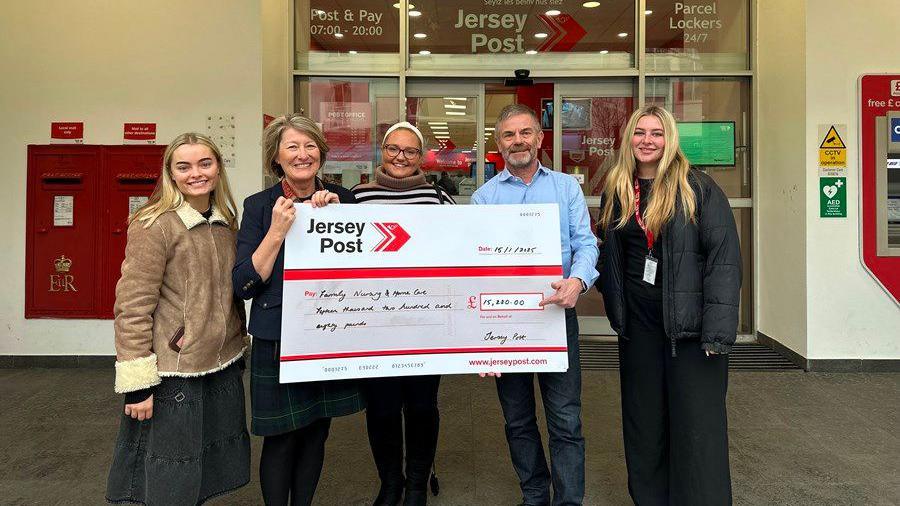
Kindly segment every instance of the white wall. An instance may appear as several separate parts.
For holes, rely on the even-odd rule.
[[[807,277],[804,268],[806,251],[806,181],[803,170],[805,162],[803,126],[807,109],[805,94],[805,67],[797,63],[805,59],[804,25],[806,3],[793,0],[767,0],[758,2],[758,41],[756,95],[757,120],[755,193],[756,198],[757,290],[757,329],[805,357],[807,350]]]
[[[278,116],[288,113],[288,98],[291,91],[290,76],[292,65],[290,58],[292,45],[289,36],[289,24],[292,19],[290,15],[292,4],[291,0],[261,0],[262,44],[262,96],[263,112],[272,116]]]
[[[51,121],[84,121],[86,144],[121,144],[123,122],[157,122],[160,145],[187,130],[205,131],[207,113],[234,113],[236,120],[236,168],[227,170],[237,200],[260,189],[261,63],[260,0],[225,2],[214,0],[159,0],[151,2],[114,2],[99,0],[39,0],[27,2],[5,2],[0,24],[3,41],[0,45],[0,167],[0,198],[5,216],[0,222],[0,237],[4,238],[0,277],[5,280],[0,289],[0,354],[113,354],[112,321],[80,320],[24,320],[26,144],[48,144]]]
[[[900,35],[900,1],[862,0],[850,4],[843,0],[817,0],[810,3],[806,15],[806,83],[807,111],[805,128],[807,237],[808,321],[808,359],[849,358],[874,359],[900,359],[900,309],[864,270],[859,259],[858,99],[857,80],[861,73],[900,73],[900,52],[896,48]],[[819,219],[817,160],[818,135],[817,126],[821,123],[846,123],[849,132],[844,140],[848,144],[847,219]]]

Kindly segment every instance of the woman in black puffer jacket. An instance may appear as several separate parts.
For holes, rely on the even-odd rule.
[[[627,123],[617,161],[607,175],[597,233],[601,240],[598,283],[611,324],[618,335],[624,437],[629,489],[635,504],[731,504],[731,495],[725,399],[727,388],[728,355],[736,337],[741,279],[741,252],[734,220],[727,197],[709,176],[691,167],[679,147],[675,121],[671,113],[656,105],[636,110]]]

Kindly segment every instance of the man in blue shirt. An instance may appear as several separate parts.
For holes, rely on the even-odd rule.
[[[574,308],[579,296],[592,286],[598,275],[595,267],[598,256],[597,241],[590,228],[590,221],[583,193],[577,181],[569,175],[550,170],[539,163],[537,153],[543,139],[540,122],[534,111],[523,105],[513,104],[502,109],[495,127],[495,139],[506,168],[473,193],[472,204],[521,204],[558,203],[560,210],[560,235],[564,278],[551,284],[555,292],[540,304],[556,304],[565,307],[569,369],[564,373],[537,373],[548,426],[551,466],[549,471],[536,421],[533,373],[494,375],[506,424],[505,429],[513,464],[519,478],[525,505],[550,505],[550,485],[552,480],[553,505],[580,505],[583,501],[585,448],[581,425],[581,376],[580,372],[577,317]]]

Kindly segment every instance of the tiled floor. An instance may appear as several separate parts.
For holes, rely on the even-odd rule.
[[[900,374],[829,374],[794,372],[732,372],[729,395],[729,413],[733,485],[736,505],[877,505],[900,504]],[[106,478],[122,400],[112,393],[113,370],[97,369],[0,369],[0,504],[102,504]],[[518,484],[510,463],[493,382],[470,376],[447,376],[442,383],[440,402],[442,425],[437,461],[442,493],[428,503],[435,505],[511,505],[519,503]],[[613,371],[585,371],[584,375],[583,416],[587,450],[587,505],[629,504],[622,446],[617,374]],[[377,489],[376,476],[368,447],[362,413],[334,421],[316,505],[369,505]],[[262,504],[255,475],[249,486],[209,504]],[[253,458],[259,460],[259,439],[254,437]]]

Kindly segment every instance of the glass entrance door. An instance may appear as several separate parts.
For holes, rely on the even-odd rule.
[[[614,162],[621,143],[621,132],[636,104],[633,81],[626,79],[588,82],[561,82],[557,84],[550,119],[557,134],[553,137],[554,145],[553,167],[572,175],[578,180],[582,187],[591,217],[591,228],[595,230],[600,211],[600,198],[606,173]],[[593,288],[580,297],[576,309],[579,316],[580,334],[585,335],[614,335],[605,311],[601,295]]]
[[[428,181],[439,184],[460,203],[468,203],[472,194],[484,181],[484,141],[482,133],[484,129],[484,119],[481,113],[484,97],[481,82],[408,82],[405,110],[406,120],[419,128],[425,140],[422,168]]]
[[[504,164],[494,141],[494,124],[499,113],[506,105],[517,103],[531,107],[540,117],[545,139],[537,154],[542,165],[569,173],[578,179],[585,193],[593,228],[599,211],[599,197],[602,179],[618,148],[620,132],[634,106],[634,92],[631,80],[573,83],[546,81],[537,81],[531,86],[505,86],[499,81],[424,81],[410,81],[407,88],[406,119],[418,127],[425,137],[427,158],[423,166],[429,179],[452,181],[457,190],[455,197],[459,203],[469,203],[472,192],[504,169]],[[581,335],[613,335],[599,295],[593,288],[580,298],[577,306]]]

